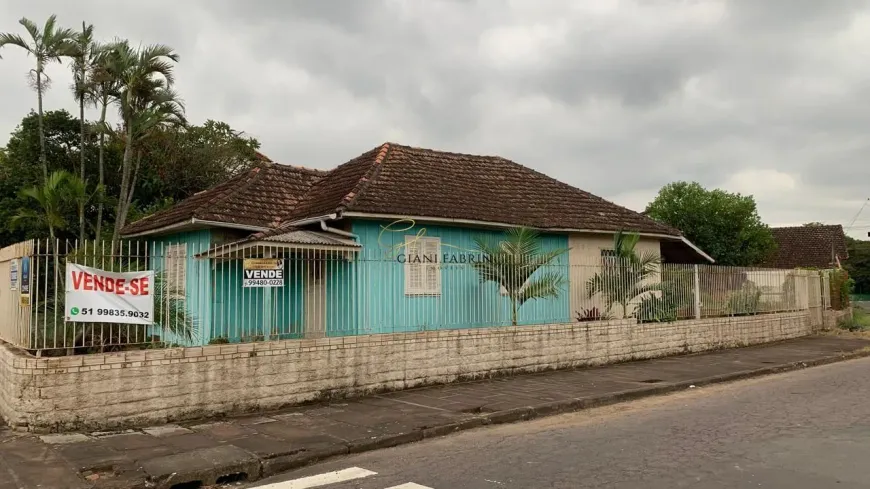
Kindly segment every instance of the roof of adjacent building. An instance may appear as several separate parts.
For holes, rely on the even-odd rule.
[[[267,164],[181,202],[177,206],[127,226],[122,233],[129,236],[158,229],[185,220],[194,219],[271,228],[309,218],[337,214],[353,213],[471,221],[549,229],[604,231],[624,230],[680,237],[679,231],[643,215],[501,157],[463,154],[385,143],[329,171],[322,171],[271,164]]]
[[[778,268],[817,268],[821,269],[835,267],[838,259],[842,261],[848,258],[845,236],[842,225],[810,225],[804,226],[770,228],[778,247],[771,257],[763,265]]]

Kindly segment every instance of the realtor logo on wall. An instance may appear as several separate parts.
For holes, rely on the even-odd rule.
[[[280,259],[244,259],[243,264],[243,287],[247,288],[258,287],[284,287],[284,260]]]

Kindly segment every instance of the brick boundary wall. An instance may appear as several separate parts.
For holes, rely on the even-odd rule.
[[[10,426],[37,432],[108,429],[279,408],[304,402],[498,375],[593,365],[772,342],[811,334],[814,330],[807,311],[789,313],[642,324],[629,320],[387,334],[136,351],[38,359],[0,343],[0,412]]]
[[[827,331],[836,329],[841,321],[852,316],[852,307],[841,310],[825,310],[823,313],[823,329]]]

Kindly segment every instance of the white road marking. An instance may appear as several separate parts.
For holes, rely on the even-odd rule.
[[[432,488],[414,483],[407,483],[396,486],[393,486],[385,489],[432,489]]]
[[[357,467],[353,467],[347,469],[286,481],[258,487],[261,489],[307,489],[368,477],[378,473]],[[409,488],[402,489],[413,489],[414,485]]]

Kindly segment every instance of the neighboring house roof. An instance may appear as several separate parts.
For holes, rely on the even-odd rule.
[[[221,224],[253,230],[268,229],[279,225],[289,209],[293,207],[310,187],[314,180],[324,175],[323,171],[273,163],[265,163],[240,174],[223,183],[192,196],[167,209],[130,224],[123,229],[123,236],[134,236],[186,224],[194,224],[198,221],[207,224]]]
[[[406,216],[524,226],[546,229],[605,231],[623,230],[680,237],[679,231],[645,216],[501,157],[468,155],[385,143],[328,172],[271,164],[247,172],[226,183],[191,197],[172,208],[130,225],[122,233],[127,236],[139,234],[191,219],[267,228],[335,214]]]
[[[763,265],[778,268],[796,268],[800,267],[815,268],[829,268],[837,266],[837,260],[845,260],[848,256],[844,231],[842,225],[814,225],[810,226],[802,226],[771,228],[778,249]]]

